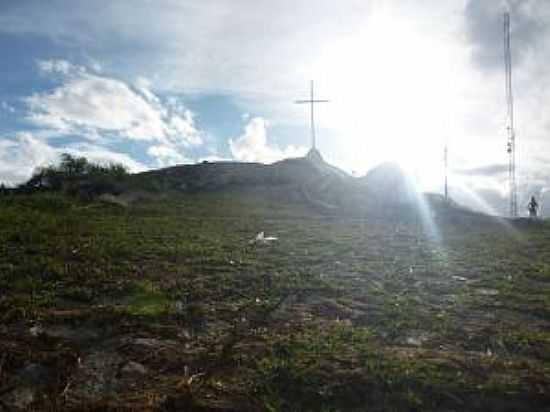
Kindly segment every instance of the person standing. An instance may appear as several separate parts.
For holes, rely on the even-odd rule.
[[[527,206],[528,207],[529,217],[532,218],[537,218],[538,214],[539,205],[536,200],[535,197],[536,196],[532,196]]]

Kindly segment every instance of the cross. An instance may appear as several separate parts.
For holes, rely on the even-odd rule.
[[[445,201],[448,201],[448,145],[449,144],[445,143],[444,150],[444,169],[445,173],[444,188],[444,193]]]
[[[295,103],[298,104],[303,104],[308,103],[311,105],[310,112],[310,125],[311,129],[312,149],[316,149],[316,138],[315,134],[314,115],[314,103],[325,103],[330,101],[328,100],[324,100],[314,99],[314,92],[313,79],[310,83],[310,99],[306,100],[296,100]]]

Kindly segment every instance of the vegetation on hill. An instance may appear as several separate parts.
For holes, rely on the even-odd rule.
[[[416,219],[388,221],[382,214],[353,218],[325,213],[300,199],[268,196],[266,191],[234,187],[223,190],[178,194],[124,208],[98,203],[86,203],[57,191],[1,198],[0,208],[0,410],[113,411],[543,411],[550,403],[550,229],[547,223],[511,222],[456,211],[432,216],[434,233]],[[267,242],[253,241],[260,230],[279,239]]]
[[[127,170],[123,165],[114,163],[105,165],[91,162],[84,157],[76,157],[64,152],[61,156],[59,164],[42,167],[37,169],[29,180],[19,186],[20,191],[26,192],[40,190],[62,191],[72,195],[77,195],[86,199],[91,199],[102,193],[114,193],[122,191],[124,183],[129,174]]]

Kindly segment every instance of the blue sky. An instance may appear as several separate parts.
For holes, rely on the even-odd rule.
[[[309,146],[308,107],[294,105],[293,100],[307,97],[310,78],[315,80],[318,97],[332,100],[317,111],[318,145],[326,159],[348,171],[362,174],[383,161],[396,161],[413,173],[426,190],[441,191],[443,179],[442,147],[449,144],[451,165],[451,192],[458,200],[485,211],[503,214],[506,208],[506,118],[502,56],[502,12],[511,11],[518,148],[518,173],[521,203],[533,193],[544,198],[550,179],[550,148],[547,137],[550,127],[545,110],[550,102],[550,77],[545,66],[550,56],[550,4],[541,0],[478,1],[474,0],[428,0],[419,3],[395,0],[310,1],[186,0],[72,0],[3,0],[0,4],[0,181],[15,184],[28,178],[36,167],[55,162],[63,150],[99,161],[122,162],[134,171],[211,159],[269,162],[305,153]]]
[[[268,119],[254,112],[254,106],[244,107],[239,92],[218,86],[206,87],[173,85],[175,68],[167,75],[165,66],[150,64],[170,57],[169,53],[158,49],[156,44],[145,37],[133,39],[124,33],[115,33],[120,22],[114,10],[106,13],[106,27],[96,28],[95,8],[83,2],[54,2],[48,5],[41,2],[7,2],[0,5],[6,30],[0,30],[0,45],[4,57],[0,62],[0,73],[4,80],[0,85],[0,159],[0,180],[14,185],[29,177],[35,167],[55,162],[63,151],[86,156],[98,161],[114,161],[124,163],[133,171],[212,159],[225,159],[272,162],[288,155],[297,156],[305,153],[308,137],[306,115],[302,124],[271,126]],[[142,24],[146,10],[152,6],[143,1],[144,10],[135,14]],[[103,2],[99,10],[111,7],[108,2]],[[169,10],[158,16],[159,23]],[[76,24],[84,19],[82,26]]]

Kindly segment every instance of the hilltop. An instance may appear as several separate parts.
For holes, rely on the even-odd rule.
[[[550,227],[545,222],[516,223],[469,212],[429,194],[410,205],[407,191],[390,206],[371,199],[398,191],[395,184],[407,178],[393,166],[386,165],[364,179],[355,179],[314,159],[301,158],[269,165],[225,163],[208,163],[170,168],[128,177],[124,185],[134,191],[146,183],[159,182],[156,195],[124,207],[50,191],[0,197],[0,410],[99,411],[363,411],[367,405],[371,411],[543,411],[550,402]],[[367,205],[354,214],[348,205]],[[356,193],[354,201],[339,198]],[[427,214],[419,205],[429,205]]]
[[[209,191],[222,189],[233,186],[286,185],[297,186],[307,184],[321,178],[338,178],[344,181],[349,180],[351,176],[324,161],[318,151],[314,150],[309,152],[306,157],[285,159],[271,164],[253,163],[247,163],[230,161],[210,162],[206,161],[197,164],[183,165],[145,172],[135,175],[136,179],[147,181],[155,181],[164,188],[175,189],[185,192]]]
[[[261,196],[266,200],[304,205],[319,213],[361,217],[365,215],[404,218],[413,218],[420,213],[420,206],[434,212],[445,212],[464,217],[474,213],[451,201],[447,202],[438,194],[425,194],[418,192],[413,181],[396,163],[384,163],[370,170],[365,176],[357,178],[326,162],[317,150],[313,149],[305,157],[285,159],[271,164],[235,162],[231,161],[209,162],[175,166],[131,175],[129,186],[146,188],[150,191],[158,193],[174,193],[190,195],[212,192],[219,193],[236,191]]]

